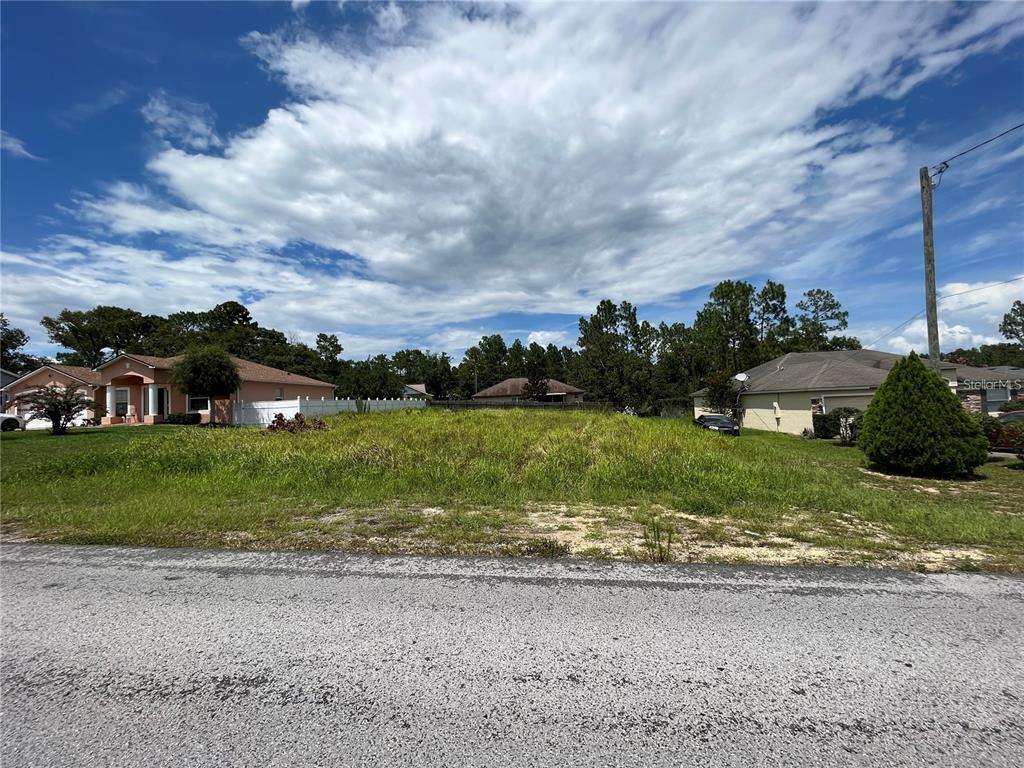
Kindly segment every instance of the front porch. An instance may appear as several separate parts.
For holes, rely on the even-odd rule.
[[[172,391],[169,384],[151,380],[137,374],[128,374],[111,378],[106,389],[106,415],[101,418],[101,425],[129,424],[160,424],[172,410]]]

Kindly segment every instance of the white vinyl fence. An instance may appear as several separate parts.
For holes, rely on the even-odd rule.
[[[310,419],[347,412],[358,413],[412,409],[421,409],[426,407],[426,401],[422,399],[373,399],[313,400],[306,398],[299,398],[292,400],[252,401],[233,402],[233,424],[240,426],[268,426],[279,412],[287,418],[292,418],[299,413]]]

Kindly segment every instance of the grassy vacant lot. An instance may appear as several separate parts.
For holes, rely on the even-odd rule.
[[[971,480],[939,481],[889,477],[868,471],[858,450],[771,433],[748,432],[732,440],[676,420],[641,419],[611,414],[516,411],[428,411],[334,416],[326,433],[270,434],[255,429],[213,430],[189,427],[141,427],[83,430],[58,439],[36,431],[2,435],[2,528],[5,538],[58,542],[322,549],[383,552],[526,554],[650,558],[644,537],[659,519],[663,534],[673,529],[672,559],[701,562],[850,563],[937,569],[964,568],[1024,570],[1024,474],[1011,459],[990,462]]]

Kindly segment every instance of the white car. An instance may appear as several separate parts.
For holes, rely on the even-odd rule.
[[[6,432],[13,431],[18,429],[22,430],[26,430],[26,423],[24,419],[18,415],[8,414],[0,414],[0,431]]]

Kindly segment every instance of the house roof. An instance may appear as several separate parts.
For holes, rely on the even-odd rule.
[[[884,381],[895,362],[902,359],[901,355],[873,350],[826,351],[802,353],[789,353],[747,371],[748,378],[744,393],[765,392],[837,390],[854,389],[875,389]],[[699,395],[706,393],[706,388],[693,393]]]
[[[1017,378],[1024,378],[1024,369],[1011,366],[979,367],[958,365],[955,370],[958,382],[970,381],[985,382],[997,382]]]
[[[47,363],[29,372],[18,377],[3,387],[4,390],[31,376],[44,369],[49,369],[58,372],[82,382],[93,385],[99,385],[101,382],[101,375],[96,371],[87,367],[79,366],[75,366],[53,363]]]
[[[528,381],[527,377],[512,377],[504,380],[473,395],[474,398],[487,397],[517,397],[523,395],[524,388]],[[551,395],[564,394],[583,394],[584,390],[551,378],[547,382],[547,394]]]
[[[312,385],[334,387],[334,384],[309,377],[292,373],[234,356],[230,356],[238,369],[242,381],[254,381],[268,383],[297,384]],[[119,359],[126,358],[135,360],[156,369],[168,369],[181,360],[183,355],[164,357],[126,353],[118,356],[97,367],[98,371]]]
[[[429,397],[433,396],[427,392],[425,383],[420,384],[405,384],[403,385],[406,390],[410,390],[414,393],[420,394]]]

